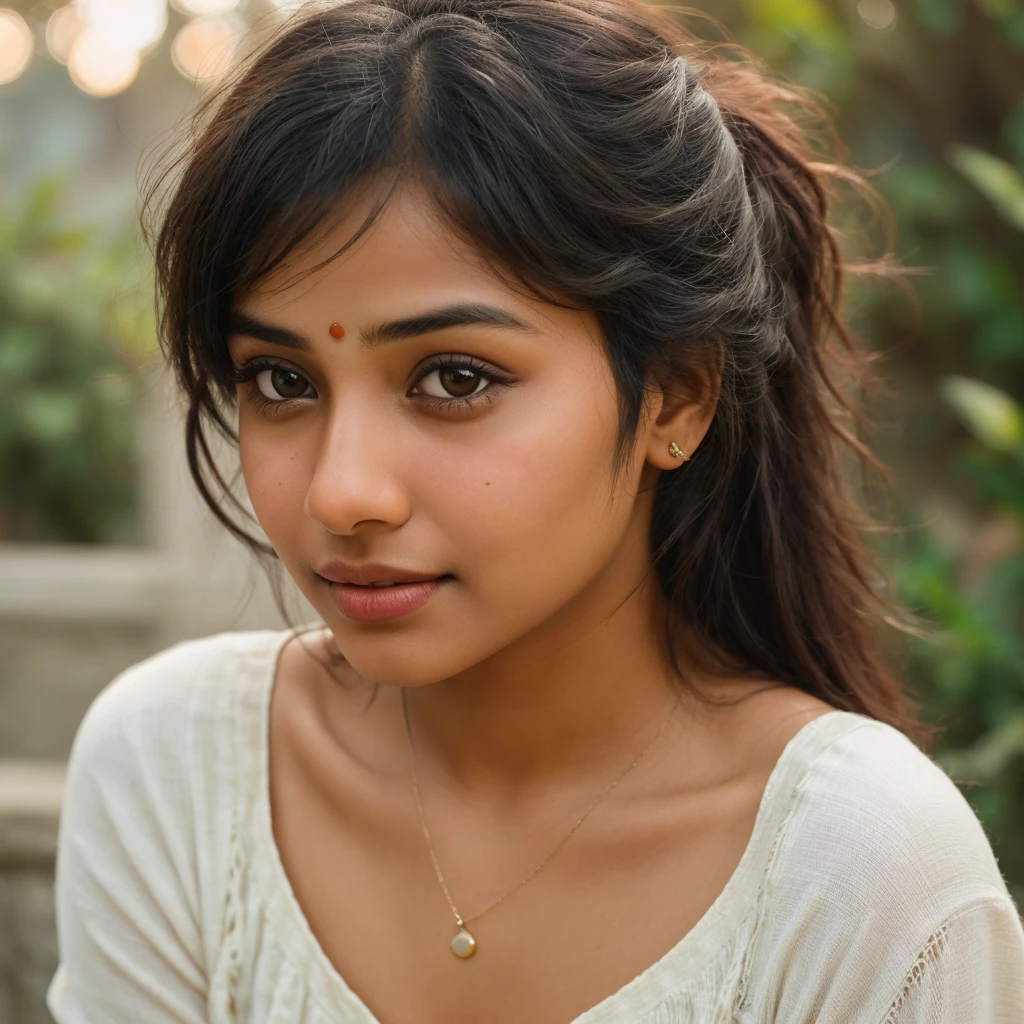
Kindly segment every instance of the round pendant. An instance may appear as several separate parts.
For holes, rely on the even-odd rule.
[[[460,958],[466,959],[472,956],[475,951],[477,945],[473,936],[463,927],[451,941],[450,947],[455,955]]]

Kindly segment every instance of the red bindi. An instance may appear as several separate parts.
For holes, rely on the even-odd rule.
[[[334,339],[339,339],[345,336],[345,330],[343,326],[335,322],[330,325],[329,332]]]

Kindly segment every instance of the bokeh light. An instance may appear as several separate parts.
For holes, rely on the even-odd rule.
[[[167,25],[167,11],[166,0],[78,0],[78,12],[83,22],[97,37],[102,37],[106,45],[125,51],[140,51],[158,42],[165,32]]]
[[[74,5],[68,5],[55,10],[48,20],[46,28],[46,43],[51,56],[62,64],[67,64],[74,42],[86,27]]]
[[[898,12],[891,0],[860,0],[857,6],[858,13],[862,21],[871,28],[882,31],[888,30],[894,26]]]
[[[0,8],[0,85],[12,82],[21,76],[28,66],[33,55],[34,39],[30,26],[18,12],[7,8]]]
[[[190,80],[199,81],[216,78],[229,69],[237,51],[242,28],[230,19],[221,17],[206,17],[191,21],[180,29],[171,44],[171,58],[175,67],[182,76]]]
[[[125,90],[136,78],[141,62],[140,52],[111,41],[108,36],[87,27],[76,39],[69,54],[68,67],[72,80],[82,91],[98,97],[110,96]]]
[[[239,6],[239,0],[171,0],[172,7],[181,13],[191,16],[206,16],[224,14],[233,10]]]

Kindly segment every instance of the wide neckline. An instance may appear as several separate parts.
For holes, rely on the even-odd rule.
[[[630,1019],[649,1011],[701,973],[755,908],[759,884],[769,857],[771,845],[789,801],[776,799],[794,788],[815,747],[825,721],[840,717],[864,720],[864,716],[834,708],[804,724],[787,742],[768,777],[760,800],[751,835],[736,868],[708,910],[678,942],[636,976],[567,1024],[613,1024]],[[256,791],[250,796],[253,868],[260,879],[259,892],[274,933],[284,940],[286,932],[294,936],[319,974],[305,977],[312,996],[330,1012],[341,1007],[355,1015],[350,1024],[382,1024],[327,956],[302,910],[286,872],[273,833],[269,778],[269,711],[282,651],[290,638],[325,626],[322,622],[264,635],[271,641],[266,651],[259,650],[254,668],[261,678],[242,754],[255,754],[258,763],[246,765],[244,755],[239,764],[241,786],[256,785]],[[283,940],[282,947],[294,951],[296,945]]]

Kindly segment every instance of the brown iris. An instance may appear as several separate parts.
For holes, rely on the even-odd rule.
[[[477,372],[469,368],[457,366],[447,366],[438,370],[438,377],[443,387],[454,397],[468,397],[477,389],[481,375]]]
[[[284,368],[276,368],[271,371],[271,384],[275,392],[283,398],[295,398],[302,397],[309,385],[305,378],[294,371]]]

